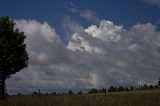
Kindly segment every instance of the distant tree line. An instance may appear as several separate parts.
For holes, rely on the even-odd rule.
[[[158,85],[146,85],[148,84],[141,85],[137,87],[132,86],[128,87],[118,86],[120,87],[112,86],[111,85],[108,89],[102,88],[104,89],[99,89],[93,88],[87,92],[90,93],[99,93],[114,92],[121,92],[128,91],[143,90],[149,90],[160,89],[160,78],[157,84]]]
[[[69,94],[67,95],[80,94],[84,94],[88,93],[86,94],[100,93],[104,93],[106,96],[106,93],[115,92],[123,92],[132,91],[145,90],[149,90],[160,89],[160,78],[157,84],[158,85],[146,85],[148,84],[141,85],[137,87],[132,86],[128,87],[118,86],[120,87],[114,86],[110,86],[108,89],[104,88],[101,89],[93,88],[89,90],[87,91],[89,92],[83,92],[80,90],[79,92],[75,92],[71,90],[70,90],[66,93],[55,93],[57,92],[50,93],[46,93],[44,94],[40,92],[40,89],[36,91],[33,92],[32,95],[38,95],[36,96],[40,95],[38,96],[43,95],[64,95]],[[19,95],[19,96],[23,94],[18,93],[17,95]]]
[[[104,88],[100,89],[93,88],[90,90],[88,90],[88,94],[96,93],[100,93],[113,92],[121,92],[128,91],[143,90],[149,90],[160,89],[160,78],[157,84],[158,85],[146,85],[148,84],[141,85],[137,87],[132,86],[128,87],[118,86],[120,87],[112,86],[111,86],[107,89]]]
[[[149,85],[145,84],[137,87],[132,86],[130,87],[125,87],[121,86],[117,87],[112,86],[106,91],[109,92],[115,92],[128,91],[142,90],[150,90],[157,89],[160,87],[157,85]]]

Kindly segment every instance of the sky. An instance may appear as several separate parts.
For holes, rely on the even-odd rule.
[[[6,0],[1,0],[0,7],[0,16],[9,16],[15,23],[15,27],[24,32],[27,36],[25,42],[27,46],[27,50],[29,55],[29,63],[28,67],[17,73],[7,80],[7,89],[10,94],[19,92],[24,93],[28,93],[40,89],[44,92],[52,92],[54,91],[59,92],[66,91],[70,89],[77,90],[83,90],[93,88],[107,88],[111,86],[120,86],[118,85],[129,86],[133,85],[136,86],[146,84],[156,84],[160,76],[160,0],[91,0],[26,0],[16,0],[12,1]]]

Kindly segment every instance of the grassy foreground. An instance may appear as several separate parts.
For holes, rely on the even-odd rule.
[[[40,97],[38,97],[37,95],[19,96],[12,96],[8,98],[8,99],[4,101],[0,101],[0,106],[160,106],[160,91],[135,91],[131,92],[127,92],[111,93],[107,93],[106,97],[104,94],[86,94],[68,95],[49,95],[51,96],[44,95]]]

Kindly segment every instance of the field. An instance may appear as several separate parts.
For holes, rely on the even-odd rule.
[[[111,93],[107,93],[106,97],[104,94],[83,94],[65,95],[42,95],[39,97],[38,95],[34,95],[22,96],[12,96],[8,97],[8,99],[4,101],[0,101],[0,106],[160,106],[160,91],[157,90],[153,91],[139,91],[125,92]]]

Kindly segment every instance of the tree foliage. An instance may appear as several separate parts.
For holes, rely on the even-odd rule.
[[[28,62],[28,54],[26,50],[26,46],[24,42],[24,41],[26,37],[24,33],[19,31],[18,28],[15,28],[15,24],[12,19],[11,21],[9,18],[10,17],[1,17],[0,20],[0,73],[2,82],[5,83],[5,80],[11,76],[13,74],[14,74],[27,66]],[[3,86],[4,88],[4,85]]]
[[[160,86],[160,79],[159,77],[158,86]]]
[[[69,90],[68,94],[73,94],[73,91],[71,90]]]

